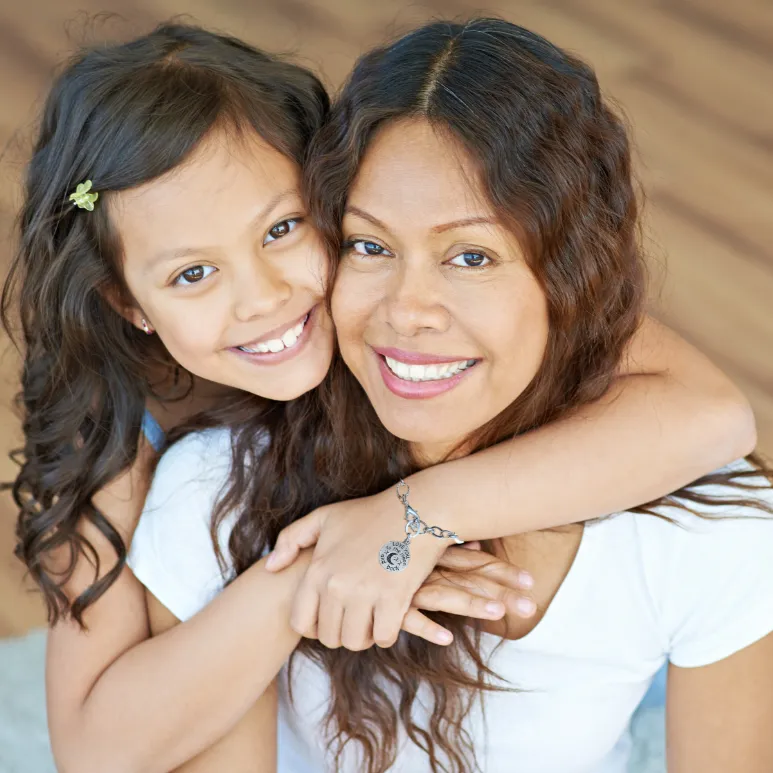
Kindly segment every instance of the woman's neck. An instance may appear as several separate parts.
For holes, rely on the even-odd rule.
[[[418,466],[422,468],[430,467],[448,461],[469,455],[469,451],[466,451],[463,446],[463,440],[455,441],[442,441],[435,443],[412,443],[410,447],[412,456]]]

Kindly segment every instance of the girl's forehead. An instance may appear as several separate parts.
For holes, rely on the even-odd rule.
[[[247,194],[261,198],[274,196],[276,189],[299,185],[300,171],[296,163],[255,135],[236,138],[215,135],[204,139],[183,163],[161,176],[136,187],[110,196],[116,208],[125,207],[139,208],[151,211],[160,206],[167,206],[180,197],[188,202],[199,201],[202,207],[217,208],[224,198],[237,199]]]
[[[126,260],[134,260],[140,255],[143,263],[155,263],[157,256],[201,249],[222,249],[245,234],[264,228],[271,217],[300,207],[299,169],[295,163],[260,139],[244,138],[234,142],[216,137],[202,144],[183,165],[160,177],[134,189],[114,194],[110,197],[111,216],[121,236]]]

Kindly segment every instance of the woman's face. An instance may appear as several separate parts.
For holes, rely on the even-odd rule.
[[[327,372],[332,354],[332,330],[323,301],[327,265],[324,249],[306,218],[299,190],[299,171],[295,164],[255,135],[237,139],[215,132],[201,144],[185,165],[150,183],[109,197],[110,215],[122,239],[124,276],[136,304],[128,313],[133,323],[141,328],[143,318],[155,330],[173,358],[189,371],[202,378],[276,400],[290,400],[317,386]]]
[[[384,426],[394,435],[413,442],[421,457],[434,461],[513,402],[535,376],[545,351],[548,331],[547,302],[512,233],[500,224],[480,189],[474,167],[462,147],[421,120],[390,124],[373,139],[350,193],[343,225],[345,245],[333,295],[333,314],[343,358],[366,392]]]

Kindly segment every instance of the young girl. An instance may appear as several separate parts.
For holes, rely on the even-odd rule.
[[[464,24],[434,23],[359,61],[307,163],[311,208],[331,248],[343,245],[331,301],[341,354],[321,388],[327,412],[286,464],[313,465],[319,475],[266,490],[261,470],[247,482],[235,469],[218,520],[236,572],[259,557],[275,518],[299,516],[320,496],[366,494],[415,469],[460,457],[549,422],[596,399],[612,383],[643,310],[645,283],[626,131],[602,99],[592,70],[531,32],[499,20],[481,19]],[[279,771],[469,771],[541,773],[624,773],[630,748],[626,727],[652,676],[669,659],[669,773],[765,773],[773,768],[773,564],[773,473],[743,460],[647,506],[590,524],[538,533],[501,533],[491,552],[531,570],[540,614],[528,620],[510,616],[477,629],[464,620],[447,620],[457,635],[448,649],[405,636],[391,649],[353,653],[306,641],[280,680]],[[131,561],[141,567],[149,590],[178,618],[187,618],[210,599],[217,566],[208,530],[210,509],[232,466],[228,429],[183,439],[163,458],[134,538]],[[231,735],[185,770],[274,771],[276,697],[268,694]],[[415,380],[413,365],[428,369],[442,362],[466,365],[447,381]],[[300,639],[289,626],[290,604],[273,630],[289,654]],[[406,510],[415,544],[434,541],[419,521]],[[489,483],[458,467],[460,479],[484,497]],[[413,487],[396,486],[406,506],[414,504]],[[394,531],[400,531],[404,508],[394,502]],[[185,493],[165,505],[165,491]],[[272,453],[273,437],[261,438]]]
[[[324,306],[325,250],[308,221],[299,188],[300,162],[327,109],[327,97],[314,75],[235,40],[190,27],[168,26],[127,44],[84,52],[71,61],[50,93],[26,181],[20,247],[4,295],[4,310],[18,301],[25,349],[22,396],[25,438],[22,468],[13,490],[20,509],[18,552],[45,593],[53,623],[48,650],[48,701],[53,748],[62,770],[169,770],[222,736],[266,688],[286,658],[285,646],[253,648],[277,622],[306,565],[272,577],[261,562],[247,570],[208,608],[177,629],[150,641],[143,591],[125,565],[125,556],[156,454],[140,433],[146,407],[169,426],[205,406],[210,425],[249,415],[270,440],[258,463],[251,431],[233,449],[241,479],[291,490],[310,475],[310,468],[284,465],[314,435],[320,397],[311,391],[323,379],[332,355],[332,333]],[[659,495],[750,449],[754,434],[748,406],[726,379],[689,347],[653,323],[643,324],[608,390],[572,414],[471,457],[426,469],[406,479],[417,507],[467,540],[596,517]],[[412,604],[463,612],[473,596],[497,596],[525,584],[500,561],[493,576],[499,584],[462,599],[448,586],[442,603],[419,595],[448,540],[415,542],[408,572],[387,576],[376,561],[380,546],[395,535],[393,492],[389,489],[364,499],[322,508],[312,520],[312,537],[322,529],[315,578],[337,571],[367,594],[364,598],[341,593],[319,606],[320,634],[331,646],[339,641],[328,621],[352,615],[375,624],[354,626],[344,638],[351,649],[393,641],[400,625],[441,644],[444,629],[415,613]],[[259,526],[262,553],[297,512],[290,506],[262,532],[263,519],[244,525],[243,537]],[[485,573],[487,559],[467,554],[461,560]],[[307,604],[298,622],[308,634],[314,623]],[[509,612],[525,599],[505,594]],[[497,603],[487,617],[501,617],[506,607]],[[330,500],[324,490],[309,509]]]

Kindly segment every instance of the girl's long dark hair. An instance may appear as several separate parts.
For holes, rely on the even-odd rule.
[[[332,254],[337,254],[342,237],[340,226],[348,192],[377,129],[404,119],[424,120],[454,137],[477,164],[480,181],[495,211],[520,239],[533,272],[547,297],[550,334],[543,362],[529,387],[507,408],[473,435],[472,448],[477,450],[538,427],[602,396],[614,381],[625,348],[643,317],[646,270],[638,239],[638,206],[632,179],[630,146],[623,124],[601,96],[593,69],[532,32],[497,19],[477,19],[466,24],[432,23],[360,59],[313,145],[305,172],[309,206]],[[213,522],[213,536],[230,510],[241,511],[228,543],[237,575],[249,568],[273,542],[282,526],[326,502],[377,493],[416,468],[407,446],[382,428],[364,392],[338,357],[319,391],[235,426],[233,479]],[[475,753],[463,722],[475,700],[496,683],[480,654],[478,634],[463,619],[437,616],[455,635],[455,644],[445,649],[404,635],[393,648],[354,653],[305,642],[300,648],[324,666],[330,677],[332,695],[329,716],[339,763],[346,744],[355,743],[362,756],[361,770],[374,773],[388,770],[396,759],[399,727],[427,754],[427,770],[460,773],[475,768]],[[767,472],[761,469],[710,475],[666,498],[638,509],[660,516],[659,504],[689,507],[691,503],[764,507],[752,492]],[[420,687],[429,689],[432,700],[429,726],[413,714]],[[718,482],[738,487],[738,498],[718,501],[704,487]],[[255,459],[255,434],[267,431],[268,447]]]
[[[115,581],[124,563],[126,548],[118,531],[94,505],[91,497],[135,460],[145,400],[153,392],[150,375],[154,365],[173,366],[163,347],[128,324],[107,301],[107,296],[131,302],[121,273],[121,243],[110,223],[106,206],[111,193],[142,185],[181,165],[214,127],[233,132],[254,131],[275,148],[300,164],[328,108],[328,97],[319,80],[307,70],[260,51],[236,39],[191,26],[171,24],[129,42],[81,51],[67,64],[48,96],[25,183],[18,250],[2,293],[2,314],[6,329],[15,334],[17,312],[24,358],[19,401],[23,416],[24,446],[20,453],[21,468],[12,490],[19,509],[17,552],[44,593],[51,623],[68,611],[81,623],[83,611]],[[78,530],[81,517],[93,523],[116,550],[116,564],[103,574],[95,565],[95,582],[71,604],[62,588],[82,556],[98,564],[96,551]],[[67,195],[88,178],[101,196],[93,213],[74,208]],[[69,550],[69,565],[63,573],[51,573],[46,564],[53,551]]]

